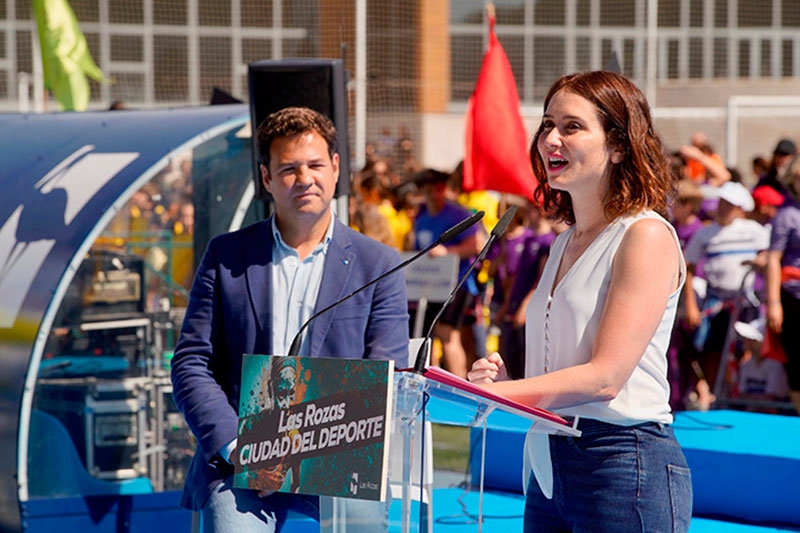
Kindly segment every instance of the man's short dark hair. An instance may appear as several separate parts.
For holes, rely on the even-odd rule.
[[[260,162],[269,168],[271,145],[276,138],[289,137],[304,133],[312,132],[317,133],[326,141],[330,158],[336,152],[337,142],[337,133],[333,122],[323,114],[306,107],[287,107],[273,113],[266,117],[259,126],[257,130],[257,146]]]
[[[412,177],[412,182],[416,184],[418,187],[422,187],[426,185],[432,185],[446,183],[450,180],[450,175],[444,172],[429,168],[427,168],[420,171]]]

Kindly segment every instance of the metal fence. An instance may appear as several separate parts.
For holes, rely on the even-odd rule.
[[[107,84],[92,83],[91,109],[104,109],[117,100],[136,108],[208,104],[214,87],[247,101],[247,64],[255,60],[306,57],[342,57],[350,74],[351,143],[356,163],[363,161],[363,145],[388,128],[395,137],[403,130],[415,138],[420,159],[429,164],[450,165],[457,160],[461,139],[443,147],[427,133],[426,115],[451,115],[458,122],[475,84],[487,39],[486,2],[482,0],[210,0],[70,0],[97,63],[112,82]],[[800,2],[792,0],[496,0],[497,34],[511,62],[525,114],[534,122],[543,94],[555,78],[570,71],[603,68],[615,53],[623,72],[641,86],[665,122],[670,117],[693,119],[707,116],[712,137],[730,164],[742,165],[752,153],[763,153],[781,136],[796,136],[781,119],[796,114],[797,102],[783,97],[797,94],[800,66]],[[36,33],[29,1],[0,0],[0,111],[55,111],[55,103],[44,96]],[[689,96],[697,85],[724,96],[710,103],[706,95],[667,99],[661,95],[687,88]],[[780,131],[759,133],[756,144],[748,142],[749,120],[758,118]],[[665,126],[667,144],[678,144],[688,137],[679,126]],[[778,96],[773,100],[748,100],[743,97]],[[679,111],[688,106],[702,111]]]

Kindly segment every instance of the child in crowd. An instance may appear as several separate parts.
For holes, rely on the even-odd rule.
[[[743,344],[743,353],[739,364],[738,381],[739,397],[744,400],[771,402],[788,401],[789,391],[787,376],[783,362],[778,359],[780,350],[770,349],[765,341],[765,318],[760,318],[749,323],[741,321],[734,323],[734,329]],[[753,405],[747,409],[767,412],[777,411],[768,407]]]
[[[691,238],[703,225],[703,221],[699,217],[703,195],[701,190],[693,181],[686,179],[678,181],[678,195],[676,203],[671,207],[671,221],[677,232],[683,250]]]

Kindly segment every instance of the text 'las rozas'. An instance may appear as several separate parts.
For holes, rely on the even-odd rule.
[[[287,411],[281,411],[278,427],[278,432],[297,429],[306,428],[323,424],[327,424],[345,419],[345,403],[342,403],[320,407],[313,403],[309,403],[302,412],[287,414]]]

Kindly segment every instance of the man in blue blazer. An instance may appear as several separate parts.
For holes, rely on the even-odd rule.
[[[290,508],[318,517],[317,497],[233,488],[232,479],[237,433],[242,355],[247,353],[286,355],[294,335],[310,316],[386,272],[401,262],[396,251],[348,228],[332,215],[331,203],[340,173],[334,126],[328,118],[307,108],[288,108],[269,115],[257,130],[258,149],[263,183],[272,196],[276,213],[266,221],[211,239],[194,280],[183,326],[172,362],[173,397],[199,443],[186,478],[182,505],[202,512],[205,531],[279,531]],[[383,359],[391,359],[404,366],[408,355],[408,317],[404,278],[398,271],[312,321],[300,346],[300,356]]]

